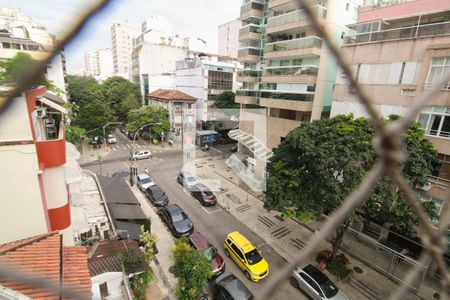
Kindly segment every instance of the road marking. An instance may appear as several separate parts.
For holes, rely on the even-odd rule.
[[[131,148],[130,144],[126,144],[125,146],[127,149],[131,149]]]
[[[222,211],[222,209],[219,209],[221,208],[212,211],[208,211],[205,207],[202,206],[202,209],[208,214],[210,214]]]

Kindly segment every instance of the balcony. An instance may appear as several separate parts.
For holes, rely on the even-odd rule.
[[[268,7],[270,9],[277,12],[280,11],[288,11],[298,9],[298,4],[296,1],[288,0],[269,0]],[[309,1],[313,4],[320,5],[324,7],[327,7],[327,0],[316,0],[314,1]]]
[[[259,2],[253,2],[251,1],[241,6],[240,15],[240,19],[243,20],[247,19],[251,17],[257,17],[262,18],[263,14],[264,4],[263,4]]]
[[[281,66],[279,67],[266,67],[264,74],[262,78],[262,82],[287,83],[300,83],[315,84],[317,79],[318,66]]]
[[[257,104],[257,100],[256,95],[257,97],[257,91],[251,90],[237,90],[236,93],[235,101],[236,103],[245,104]]]
[[[267,33],[270,34],[280,32],[284,32],[311,25],[311,22],[302,8],[294,11],[277,16],[269,18],[267,21]],[[316,6],[312,9],[314,9],[315,13],[320,19],[325,19],[327,10],[321,6]]]
[[[238,52],[238,61],[241,62],[245,62],[258,63],[260,58],[261,49],[249,48],[245,48],[243,49],[239,49]]]
[[[347,36],[344,41],[344,45],[349,45],[365,43],[386,41],[411,39],[437,36],[448,35],[450,34],[450,22],[440,22],[438,23],[428,24],[412,26],[375,31],[360,33],[352,35]]]
[[[48,134],[46,139],[41,140],[37,140],[35,144],[40,167],[42,169],[64,165],[66,162],[66,148],[65,131],[64,126],[62,121],[59,125],[59,129],[55,134],[55,136]]]
[[[273,58],[296,57],[312,55],[320,56],[322,41],[320,38],[314,36],[312,37],[308,37],[289,40],[275,42],[266,44],[265,51],[265,58],[268,59]]]
[[[260,106],[273,108],[284,109],[299,111],[307,112],[311,112],[313,107],[313,103],[312,98],[309,100],[305,100],[283,99],[281,98],[269,93],[262,93],[259,103]],[[292,97],[285,97],[288,98],[294,98]]]
[[[255,40],[260,41],[261,39],[261,35],[264,29],[261,27],[257,25],[252,24],[248,24],[248,25],[242,27],[239,31],[239,39],[240,41],[251,40]]]

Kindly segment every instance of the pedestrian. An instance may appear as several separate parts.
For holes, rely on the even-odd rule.
[[[145,172],[148,176],[149,174],[149,172],[147,168],[145,168]]]

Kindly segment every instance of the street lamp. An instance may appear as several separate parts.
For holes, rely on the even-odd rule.
[[[105,130],[108,125],[115,124],[122,124],[122,122],[111,122],[107,123],[107,124],[103,126],[103,132],[105,144],[106,147],[107,145],[106,132]]]
[[[162,124],[158,122],[156,123],[149,123],[142,126],[134,133],[133,141],[132,154],[131,152],[132,158],[132,164],[130,159],[130,185],[133,186],[134,186],[134,179],[137,174],[136,160],[136,156],[134,156],[135,149],[135,145],[136,137],[141,129],[145,128],[146,127],[155,125],[159,125]]]

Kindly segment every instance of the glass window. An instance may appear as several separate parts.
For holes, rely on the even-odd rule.
[[[289,62],[291,61],[288,60],[281,60],[280,62],[280,66],[289,66]]]
[[[262,258],[259,253],[256,249],[253,250],[245,254],[245,256],[247,260],[250,265],[253,265],[261,261],[262,259]]]
[[[439,107],[429,107],[425,108],[419,116],[418,121],[425,130],[426,134],[437,136],[445,138],[450,138],[450,111],[448,107]]]
[[[299,66],[297,65],[302,65],[302,61],[304,60],[301,59],[294,59],[293,61],[293,65]]]
[[[434,82],[438,81],[443,75],[446,72],[450,70],[450,57],[436,57],[432,59],[432,60],[428,74],[427,80],[425,86],[426,88],[430,88]],[[446,89],[450,89],[450,81],[441,88]]]

